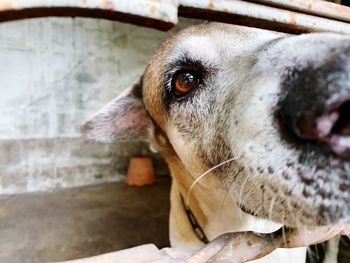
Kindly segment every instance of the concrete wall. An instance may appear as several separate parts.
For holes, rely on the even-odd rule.
[[[83,141],[80,137],[79,124],[107,102],[117,95],[141,74],[150,57],[158,46],[170,33],[109,21],[75,18],[42,18],[0,24],[0,74],[1,84],[0,107],[0,193],[15,193],[31,191],[43,191],[61,187],[75,186],[110,181],[121,180],[127,166],[128,156],[138,154],[148,154],[147,145],[135,142],[109,145]],[[164,165],[159,157],[155,155],[157,172],[164,172]],[[183,20],[173,32],[194,22]]]

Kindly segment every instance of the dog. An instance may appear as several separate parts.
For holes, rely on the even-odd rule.
[[[250,230],[263,233],[273,232],[283,226],[298,228],[346,223],[350,221],[350,107],[350,36],[331,33],[317,33],[293,35],[259,29],[218,23],[207,23],[187,28],[165,41],[153,57],[139,80],[128,89],[85,122],[80,129],[86,138],[107,143],[124,140],[144,140],[149,142],[152,149],[162,154],[167,161],[172,177],[170,223],[170,242],[173,247],[196,249],[223,233]],[[306,248],[278,249],[269,255],[253,262],[305,262]]]

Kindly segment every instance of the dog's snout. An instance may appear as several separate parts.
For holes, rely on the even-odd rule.
[[[320,67],[309,66],[302,69],[290,69],[282,83],[282,94],[279,103],[279,115],[283,121],[292,131],[296,135],[300,138],[308,140],[320,141],[328,145],[332,152],[342,158],[350,159],[350,52],[345,52],[346,56],[342,53],[338,56],[334,56]]]

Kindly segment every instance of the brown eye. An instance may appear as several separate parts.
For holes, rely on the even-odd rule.
[[[200,79],[196,74],[188,72],[183,72],[181,73],[176,75],[174,80],[173,83],[173,89],[176,95],[182,95],[186,94],[193,89],[197,87],[200,83]]]

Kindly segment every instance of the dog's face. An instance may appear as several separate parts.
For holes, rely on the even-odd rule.
[[[333,224],[350,221],[350,164],[347,160],[350,154],[350,37],[325,33],[293,36],[251,28],[212,23],[187,29],[165,42],[150,62],[140,82],[134,85],[129,91],[113,101],[82,126],[82,132],[89,138],[104,141],[110,141],[137,137],[150,140],[153,146],[166,154],[175,154],[193,176],[197,177],[206,170],[231,158],[236,159],[217,168],[210,174],[218,180],[216,186],[231,192],[238,205],[254,215],[271,219],[289,226]]]

